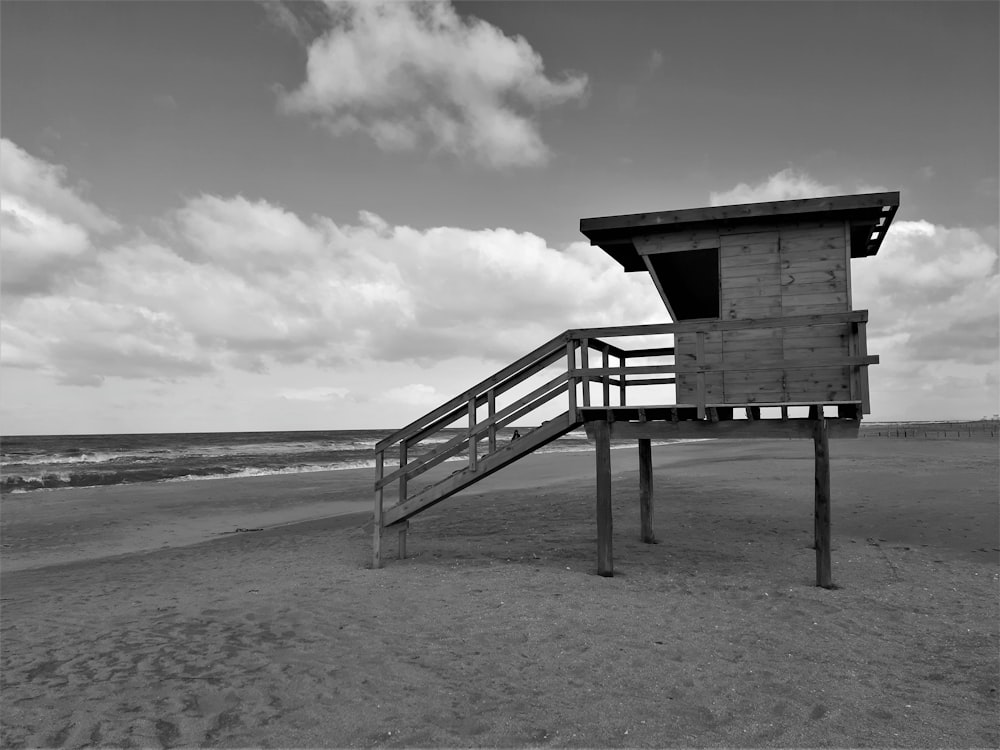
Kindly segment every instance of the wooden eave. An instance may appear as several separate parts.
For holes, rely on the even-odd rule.
[[[644,271],[648,269],[634,246],[634,238],[645,235],[678,233],[712,227],[724,232],[731,232],[766,224],[772,226],[810,221],[844,220],[851,226],[851,257],[866,257],[877,253],[899,205],[899,191],[742,204],[581,219],[580,229],[593,245],[598,245],[622,265],[626,271]]]

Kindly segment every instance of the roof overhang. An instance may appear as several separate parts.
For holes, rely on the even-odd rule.
[[[676,233],[713,227],[725,232],[739,231],[755,225],[777,226],[799,222],[843,220],[849,223],[851,236],[851,257],[866,257],[877,253],[899,205],[899,191],[753,203],[581,219],[580,229],[593,245],[598,245],[621,264],[627,272],[648,270],[633,243],[635,237],[655,234]]]

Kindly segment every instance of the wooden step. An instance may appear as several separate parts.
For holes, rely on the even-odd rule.
[[[383,511],[382,521],[383,527],[405,520],[428,508],[513,462],[562,436],[583,423],[570,423],[567,413],[548,421],[526,433],[519,438],[478,459],[476,469],[466,467],[457,471],[440,481],[425,488],[404,502]]]

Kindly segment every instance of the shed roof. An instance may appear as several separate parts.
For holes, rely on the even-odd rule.
[[[851,257],[864,257],[876,254],[899,205],[899,192],[887,192],[741,204],[581,219],[580,229],[593,245],[598,245],[619,262],[626,271],[645,271],[646,267],[634,246],[633,238],[643,235],[673,233],[717,227],[725,231],[737,231],[750,225],[770,224],[775,225],[820,220],[845,220],[851,225]]]

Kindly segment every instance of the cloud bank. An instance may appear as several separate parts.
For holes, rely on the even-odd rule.
[[[569,327],[663,316],[654,294],[642,279],[624,275],[611,259],[583,242],[559,251],[535,235],[502,228],[474,230],[452,227],[420,229],[395,225],[364,211],[355,225],[339,225],[324,216],[302,217],[272,202],[201,194],[161,218],[164,231],[156,238],[133,231],[117,242],[87,231],[83,223],[84,240],[69,239],[55,252],[50,234],[27,234],[15,245],[2,244],[5,277],[10,256],[34,269],[31,287],[15,287],[4,297],[3,364],[45,372],[68,384],[97,385],[107,377],[170,379],[194,377],[229,368],[262,373],[275,363],[332,366],[375,361],[429,363],[464,356],[506,363]],[[89,224],[103,232],[115,225],[94,207],[81,201],[62,181],[62,207],[49,201],[50,221],[69,225],[85,206]],[[28,179],[38,181],[61,170],[32,157]],[[73,257],[72,275],[47,259]],[[415,388],[399,397],[412,401],[427,393]]]
[[[283,94],[279,104],[285,112],[310,116],[336,136],[357,132],[366,133],[384,150],[409,150],[427,142],[434,149],[469,158],[487,167],[500,168],[535,165],[545,163],[551,155],[532,116],[541,109],[583,97],[588,78],[571,72],[555,79],[546,76],[542,59],[522,36],[510,37],[489,23],[470,17],[462,18],[449,3],[334,2],[328,5],[330,29],[309,43],[305,80],[296,90]],[[271,11],[286,27],[292,23],[287,12]]]
[[[790,167],[779,171],[757,184],[740,183],[731,189],[719,192],[710,191],[710,205],[714,206],[756,202],[763,202],[815,197],[823,197],[854,193],[883,192],[885,188],[859,183],[850,188],[843,188],[837,185],[825,184],[804,173]]]
[[[0,142],[0,226],[3,240],[3,262],[2,289],[5,294],[28,294],[47,291],[59,277],[71,271],[87,252],[92,249],[93,236],[108,234],[119,228],[117,222],[81,196],[78,190],[68,183],[65,169],[32,156],[5,137]]]

